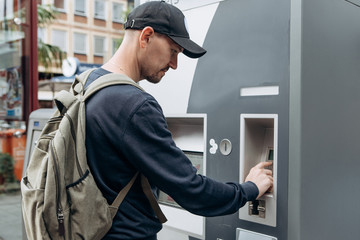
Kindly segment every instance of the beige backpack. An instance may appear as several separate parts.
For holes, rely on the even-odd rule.
[[[22,210],[25,227],[28,239],[51,239],[55,240],[60,239],[70,240],[77,239],[101,239],[111,227],[113,218],[123,200],[139,174],[138,172],[121,191],[110,206],[96,185],[87,163],[85,141],[85,100],[98,90],[107,86],[118,84],[130,84],[142,90],[140,86],[126,76],[118,74],[107,74],[94,81],[84,92],[84,87],[89,74],[95,69],[91,69],[76,77],[70,91],[60,91],[55,98],[55,102],[58,109],[50,119],[44,128],[32,153],[26,173],[21,182],[22,202]],[[166,220],[159,207],[146,178],[140,173],[143,189],[159,219],[163,224]]]

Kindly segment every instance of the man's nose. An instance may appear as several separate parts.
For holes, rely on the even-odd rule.
[[[176,69],[177,69],[178,54],[174,54],[174,57],[173,55],[169,64],[170,67],[175,70]]]

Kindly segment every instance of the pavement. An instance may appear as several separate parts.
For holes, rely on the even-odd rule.
[[[0,192],[0,240],[22,240],[22,225],[21,202],[21,194],[19,190],[8,193]]]

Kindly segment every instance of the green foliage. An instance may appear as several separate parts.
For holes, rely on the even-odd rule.
[[[38,26],[43,27],[49,24],[50,24],[57,19],[57,16],[59,12],[51,5],[42,5],[38,4],[37,6],[38,20]]]
[[[61,67],[62,61],[64,58],[64,52],[57,46],[45,43],[39,39],[38,40],[38,60],[39,64],[44,66],[46,71],[55,63],[56,68],[57,67]],[[38,4],[37,6],[38,18],[38,26],[43,27],[47,26],[46,25],[50,24],[57,19],[57,14],[59,13],[53,6],[49,5],[42,5]]]
[[[61,49],[57,46],[45,43],[40,39],[38,41],[38,61],[47,69],[51,66],[54,61],[57,67],[61,67],[61,63],[63,58],[64,58],[64,54]]]
[[[14,169],[14,161],[12,157],[7,153],[0,153],[0,175],[4,178],[5,182],[6,183],[10,183],[15,182]]]

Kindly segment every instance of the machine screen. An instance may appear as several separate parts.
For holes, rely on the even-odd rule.
[[[203,174],[203,153],[201,152],[196,152],[184,151],[185,154],[189,159],[192,163],[193,166],[197,169],[197,173],[199,174]],[[176,207],[181,208],[170,196],[165,193],[161,191],[159,193],[159,200],[158,198],[159,203],[160,203]]]

